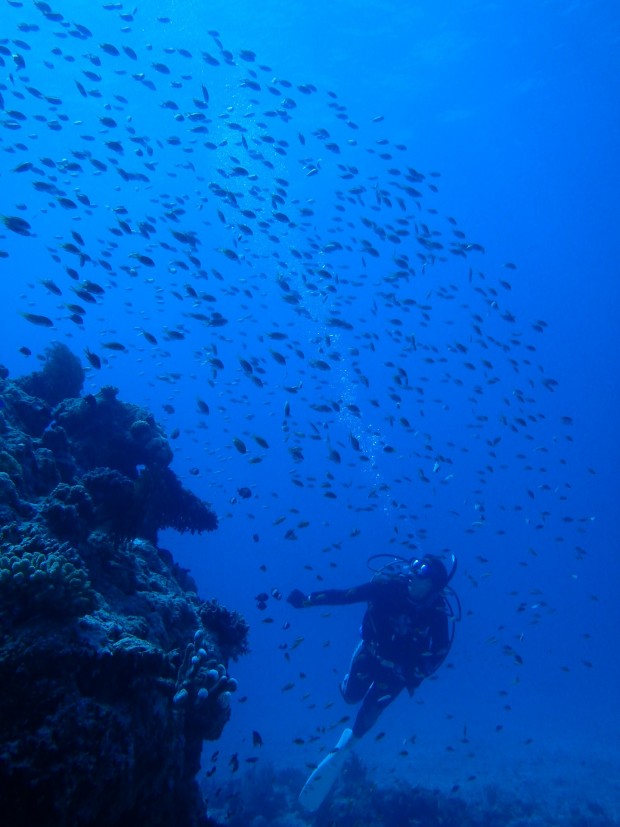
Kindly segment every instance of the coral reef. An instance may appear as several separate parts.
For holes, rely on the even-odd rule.
[[[67,346],[61,343],[55,343],[45,350],[42,369],[17,379],[15,384],[31,397],[44,402],[53,407],[63,400],[79,396],[83,385],[85,374],[80,362]],[[39,405],[33,405],[30,410],[38,410]],[[24,407],[24,413],[29,412]]]
[[[232,612],[218,604],[216,600],[207,600],[202,605],[199,612],[201,620],[205,627],[218,637],[223,652],[230,658],[236,659],[241,655],[247,653],[247,639],[249,627],[244,618],[237,612]]]
[[[202,501],[192,493],[183,488],[171,469],[156,467],[142,469],[135,486],[135,506],[139,521],[139,525],[142,536],[152,537],[158,528],[173,528],[182,533],[187,531],[191,533],[214,530],[217,526],[217,518]]]
[[[163,432],[149,412],[135,405],[121,402],[117,399],[118,389],[108,386],[103,388],[95,395],[65,399],[53,409],[55,426],[63,429],[70,441],[73,455],[82,471],[98,467],[112,468],[133,479],[137,478],[139,466],[154,467],[166,467],[172,461],[172,451]]]
[[[0,539],[2,553],[0,557],[0,617],[7,621],[15,621],[25,618],[40,616],[44,617],[61,616],[70,617],[88,612],[94,606],[94,596],[86,571],[78,554],[67,544],[62,545],[46,537],[37,526],[31,526],[19,532],[14,525],[1,528]]]
[[[195,750],[188,761],[196,774],[200,768],[200,751],[202,740],[217,740],[229,715],[231,693],[237,690],[237,682],[227,675],[226,667],[209,656],[208,646],[203,631],[195,632],[194,641],[187,646],[184,658],[178,673],[173,703],[184,710],[186,737]]]
[[[526,801],[508,791],[500,792],[493,786],[488,787],[482,801],[473,801],[455,793],[443,793],[438,790],[419,787],[400,781],[385,786],[377,785],[365,765],[352,754],[348,759],[334,790],[316,814],[305,813],[296,799],[305,780],[303,773],[290,770],[278,771],[268,765],[257,765],[240,777],[216,784],[207,779],[203,782],[205,798],[209,798],[211,815],[221,824],[236,827],[329,827],[336,824],[340,827],[419,827],[518,827],[550,825],[557,827],[618,827],[620,822],[592,801],[585,800],[578,805],[533,797]]]
[[[78,361],[63,345],[50,348],[41,371],[13,382],[0,369],[0,682],[0,791],[4,824],[105,825],[209,825],[196,779],[203,741],[218,738],[230,715],[230,697],[237,684],[228,674],[228,662],[246,651],[247,626],[240,616],[198,596],[194,581],[156,542],[158,528],[169,525],[181,531],[211,531],[218,521],[208,506],[184,488],[168,466],[173,455],[163,433],[148,411],[119,401],[115,390],[107,387],[95,396],[78,398],[84,376]]]
[[[2,406],[0,413],[0,513],[5,523],[12,517],[25,517],[32,501],[36,501],[39,514],[50,532],[63,539],[82,539],[93,529],[103,527],[122,540],[143,536],[156,544],[158,529],[170,527],[182,532],[211,531],[217,529],[217,517],[207,504],[184,488],[169,466],[173,453],[162,429],[147,410],[118,400],[116,388],[105,387],[95,395],[59,399],[60,390],[79,393],[84,377],[74,364],[75,357],[61,344],[49,349],[42,370],[14,382],[0,379]],[[36,391],[46,394],[43,400],[30,395]]]

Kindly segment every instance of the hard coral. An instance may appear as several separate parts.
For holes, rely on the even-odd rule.
[[[165,467],[172,461],[172,451],[162,431],[149,412],[135,405],[119,402],[116,388],[106,387],[96,394],[79,399],[68,399],[58,405],[54,413],[56,426],[63,428],[71,444],[73,453],[80,467],[84,471],[99,467],[113,468],[133,480],[137,477],[139,466],[150,466]]]
[[[207,600],[199,610],[199,615],[205,627],[217,637],[222,651],[226,657],[234,660],[249,651],[247,642],[249,627],[243,616],[220,605],[214,600]]]
[[[51,493],[40,506],[40,512],[51,534],[59,538],[78,541],[86,536],[93,520],[93,503],[85,487],[79,484],[71,486],[61,482]]]
[[[140,474],[135,487],[137,504],[143,515],[141,535],[149,539],[155,539],[158,529],[170,527],[180,532],[200,533],[204,531],[214,531],[217,527],[217,516],[207,505],[191,492],[184,488],[174,473],[169,468],[150,468],[146,467]]]
[[[55,343],[45,350],[43,369],[15,380],[17,384],[31,396],[43,400],[53,407],[62,400],[79,396],[84,382],[85,374],[79,360],[70,350],[67,346],[61,343]]]
[[[31,436],[40,436],[51,421],[51,415],[52,407],[44,401],[28,394],[26,390],[16,384],[3,381],[0,386],[4,410],[0,414],[3,434],[7,431],[9,422],[19,427],[20,431]],[[25,381],[28,377],[23,377],[24,384],[29,385]]]
[[[64,429],[52,423],[41,436],[41,445],[52,452],[55,462],[57,470],[63,482],[71,482],[75,477],[77,473],[77,468],[71,450],[71,445]]]
[[[0,471],[0,521],[5,523],[18,516],[24,517],[31,516],[34,510],[32,506],[20,498],[18,490],[15,484],[11,478],[7,473]]]
[[[39,531],[33,530],[18,545],[5,541],[0,543],[0,614],[22,620],[33,615],[47,615],[69,617],[82,614],[94,606],[94,596],[86,571],[83,567],[79,557],[68,544],[59,544],[46,539]]]
[[[116,470],[108,468],[97,468],[82,475],[81,481],[91,497],[95,511],[95,521],[98,527],[107,531],[115,537],[124,538],[135,538],[139,532],[140,519],[134,494],[134,482]]]
[[[226,667],[210,655],[212,649],[201,628],[194,634],[194,640],[186,648],[184,657],[178,672],[173,701],[176,707],[183,710],[185,717],[186,747],[186,761],[198,771],[200,767],[200,757],[202,740],[217,740],[230,716],[230,695],[237,690],[237,681],[228,675]]]

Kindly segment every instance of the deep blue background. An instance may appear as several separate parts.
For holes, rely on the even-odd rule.
[[[66,341],[80,354],[86,345],[108,359],[101,372],[89,371],[88,391],[112,383],[126,400],[150,407],[168,430],[180,428],[173,467],[221,516],[221,528],[208,538],[166,536],[161,539],[194,574],[202,594],[244,612],[251,625],[252,654],[231,668],[247,701],[235,706],[221,749],[251,757],[251,730],[262,732],[263,758],[302,768],[333,743],[346,713],[336,689],[357,636],[362,607],[299,614],[271,598],[266,614],[257,611],[254,596],[262,591],[355,583],[366,577],[365,556],[385,549],[406,551],[404,539],[426,551],[449,548],[459,555],[458,589],[465,609],[450,664],[411,701],[401,698],[377,727],[388,735],[379,743],[370,736],[360,751],[384,773],[397,772],[448,788],[473,776],[472,791],[493,778],[514,786],[585,781],[603,799],[610,794],[598,762],[618,767],[618,581],[617,465],[618,352],[619,14],[614,2],[501,2],[281,3],[145,3],[137,9],[106,10],[63,1],[54,6],[69,25],[47,20],[30,4],[4,3],[0,12],[2,42],[26,59],[21,73],[5,54],[4,103],[26,119],[4,114],[0,142],[0,213],[28,218],[35,237],[1,237],[2,360],[16,374],[35,366],[17,350],[26,344],[36,354],[52,341]],[[376,157],[386,138],[394,158],[386,167],[442,173],[424,181],[420,218],[452,241],[451,215],[468,239],[487,251],[448,259],[398,287],[399,295],[430,305],[430,321],[380,299],[393,254],[420,252],[412,240],[361,263],[359,215],[386,222],[399,212],[374,211],[373,175],[385,176],[386,164]],[[217,249],[233,247],[236,235],[217,218],[218,207],[233,224],[237,215],[208,190],[209,181],[248,193],[249,181],[221,177],[233,155],[272,194],[277,176],[288,181],[285,213],[315,198],[309,227],[274,227],[282,241],[274,243],[259,232],[239,241],[242,263],[229,262]],[[106,297],[88,312],[83,332],[65,318],[72,282],[63,268],[77,263],[57,248],[74,228],[84,236],[91,257],[109,256],[115,275],[88,264],[86,276],[106,286]],[[315,257],[355,283],[318,296],[305,291],[289,246],[303,249],[336,238],[352,243],[352,251]],[[96,177],[87,160],[70,176],[39,165],[85,149],[101,160],[116,157],[102,142],[121,139],[123,168],[148,172],[151,181],[126,184],[112,169]],[[69,193],[86,192],[94,207],[65,210],[30,186],[40,175],[12,171],[26,160],[38,165]],[[160,102],[174,99],[186,115],[203,82],[210,89],[209,135],[191,135]],[[225,113],[258,136],[288,141],[286,156],[260,145],[276,168],[251,161],[226,124]],[[187,259],[157,246],[178,228],[197,231],[204,279],[169,262]],[[225,328],[209,329],[188,318],[187,283],[218,298],[201,312],[216,309],[231,320]],[[395,345],[393,317],[446,362],[431,364]],[[291,81],[292,123],[263,114],[281,101],[264,89],[275,78]],[[133,227],[147,216],[157,219],[157,236],[112,237],[119,206]],[[513,432],[500,418],[516,414],[515,388],[524,391],[536,420]],[[492,285],[517,320],[514,325],[500,321],[474,287]],[[484,333],[509,346],[484,351],[471,331],[471,312],[485,313]],[[237,66],[204,64],[199,53],[219,54],[209,30],[217,30]],[[157,167],[146,171],[126,128],[148,137]],[[283,303],[279,275],[303,294],[306,319]],[[335,309],[356,327],[326,344],[326,319]],[[423,393],[405,391],[400,409],[390,397],[398,366]],[[360,406],[361,417],[320,413],[309,407],[339,400]],[[501,382],[471,395],[487,357]],[[56,325],[51,331],[30,326],[17,311],[48,313]],[[336,157],[311,136],[316,127],[326,127],[342,149]],[[109,58],[98,45],[131,45],[139,59]],[[241,371],[239,357],[266,370],[260,389]],[[362,203],[333,197],[358,183],[366,185]],[[94,36],[84,42],[66,34],[73,21],[88,26]],[[24,91],[26,85],[62,99],[52,108]],[[358,129],[334,118],[332,90]],[[239,85],[253,67],[263,88],[258,94]],[[361,463],[348,442],[352,431],[373,462]],[[137,267],[132,250],[153,255],[157,268]],[[63,290],[62,300],[45,292],[40,279],[52,278]],[[186,340],[165,342],[165,329],[184,325]],[[319,175],[306,177],[302,160],[321,159]],[[68,117],[57,132],[34,116]],[[354,181],[341,179],[337,162],[358,168]],[[163,216],[175,204],[186,210],[178,225]],[[128,353],[105,352],[102,342],[123,341]],[[97,118],[111,114],[119,125],[108,135]],[[143,328],[157,335],[160,347],[152,349],[138,333]],[[140,71],[157,85],[153,93],[130,76]],[[417,734],[408,758],[398,755],[404,739]],[[265,339],[277,327],[290,335],[286,343]],[[270,358],[270,346],[287,356],[285,369]],[[553,394],[540,385],[541,375],[560,382]],[[310,367],[315,358],[329,359],[329,373]],[[297,747],[291,739],[316,734],[320,740]],[[287,449],[300,446],[306,459],[296,464]],[[250,485],[253,499],[241,501],[235,489]],[[75,80],[102,97],[80,97]],[[209,417],[198,414],[196,396],[209,403]],[[318,87],[310,97],[294,89],[304,82]],[[226,368],[213,373],[214,344]],[[171,66],[170,77],[152,70],[159,60]],[[256,52],[256,64],[239,58],[243,48]],[[166,142],[172,133],[186,136],[178,148]],[[229,142],[215,151],[202,146],[206,140]],[[250,451],[241,456],[232,443],[242,438]],[[549,324],[543,335],[530,326],[541,318]],[[268,439],[268,452],[256,446],[254,433]],[[85,80],[83,69],[99,72],[101,81]],[[370,380],[368,390],[359,384],[356,366]],[[486,441],[502,436],[494,458]],[[187,49],[193,57],[165,53],[171,47]],[[451,457],[433,473],[436,455]],[[16,28],[25,22],[41,26],[37,32]],[[454,342],[467,343],[467,357],[455,350]],[[336,447],[343,463],[328,460]],[[304,642],[284,657],[297,637]]]

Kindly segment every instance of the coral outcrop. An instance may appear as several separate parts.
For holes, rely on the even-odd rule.
[[[166,550],[157,548],[157,530],[165,525],[194,533],[216,529],[217,519],[210,507],[184,488],[168,466],[173,456],[165,435],[147,410],[118,401],[116,390],[107,387],[94,396],[79,397],[84,376],[78,360],[61,344],[49,350],[41,371],[13,382],[0,370],[0,790],[3,824],[102,825],[206,825],[208,821],[196,780],[203,740],[218,738],[230,715],[230,698],[237,684],[228,674],[228,663],[246,651],[247,625],[239,615],[198,596],[194,582]]]

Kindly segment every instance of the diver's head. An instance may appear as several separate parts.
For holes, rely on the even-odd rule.
[[[450,575],[441,559],[432,555],[427,555],[422,558],[412,560],[409,566],[408,588],[410,596],[414,602],[421,602],[434,593],[442,591],[450,580]]]

